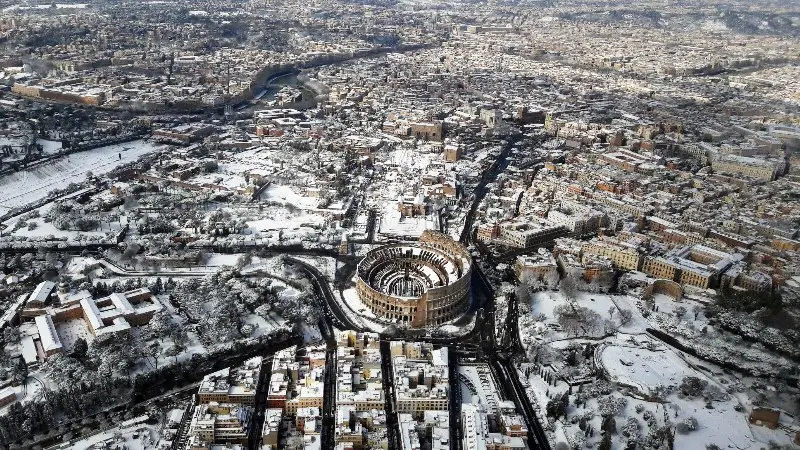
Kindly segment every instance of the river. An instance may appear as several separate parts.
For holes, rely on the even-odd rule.
[[[297,77],[300,73],[290,73],[270,79],[266,87],[253,99],[257,101],[270,101],[275,100],[277,92],[284,86],[298,86],[298,81]]]

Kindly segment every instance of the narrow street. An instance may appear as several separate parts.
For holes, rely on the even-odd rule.
[[[393,369],[391,357],[389,341],[382,340],[380,343],[381,359],[382,385],[383,385],[385,400],[385,409],[387,420],[387,425],[389,446],[389,450],[401,450],[399,424],[394,402],[395,396],[394,390]]]
[[[257,394],[253,408],[253,414],[251,420],[249,440],[249,450],[258,450],[261,446],[261,435],[264,422],[265,413],[267,406],[268,387],[272,369],[273,355],[263,358],[259,383],[261,387]]]

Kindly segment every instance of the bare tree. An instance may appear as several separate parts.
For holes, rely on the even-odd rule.
[[[694,315],[694,320],[697,320],[698,318],[699,313],[703,310],[702,309],[699,305],[695,305],[692,307],[692,311]]]
[[[687,312],[687,309],[683,306],[679,306],[679,307],[675,309],[674,313],[676,317],[680,322]]]
[[[574,302],[577,298],[577,293],[578,291],[576,281],[571,277],[567,276],[562,279],[559,287],[565,298],[570,301]]]

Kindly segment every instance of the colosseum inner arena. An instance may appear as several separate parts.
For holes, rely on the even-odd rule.
[[[425,231],[417,242],[387,245],[370,251],[358,265],[356,288],[361,301],[378,317],[390,322],[417,327],[442,324],[460,316],[468,309],[471,274],[471,257],[465,248],[444,234],[432,231]]]

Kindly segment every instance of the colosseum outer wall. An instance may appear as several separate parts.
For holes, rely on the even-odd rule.
[[[447,254],[460,271],[460,277],[447,285],[427,289],[420,297],[398,297],[377,291],[361,276],[357,276],[356,289],[360,299],[372,312],[382,318],[407,324],[413,327],[421,327],[441,324],[452,320],[463,314],[468,308],[472,266],[470,255],[459,243],[438,232],[426,231],[420,238],[417,245],[423,248],[428,247]],[[382,247],[371,252],[375,252],[399,246],[395,245]],[[364,259],[369,260],[369,253]]]

